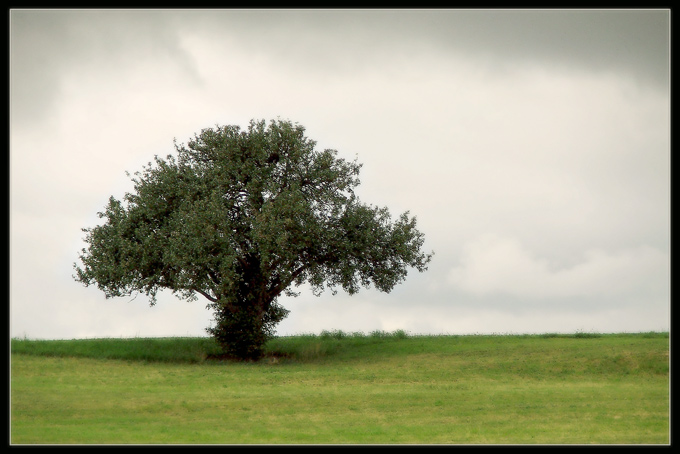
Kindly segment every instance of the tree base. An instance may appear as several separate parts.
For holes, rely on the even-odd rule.
[[[293,358],[291,354],[279,352],[270,352],[260,356],[258,359],[246,359],[233,355],[225,353],[207,355],[206,361],[225,362],[230,362],[269,363],[275,364],[287,359]]]

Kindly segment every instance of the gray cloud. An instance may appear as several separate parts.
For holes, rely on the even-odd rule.
[[[74,10],[16,10],[11,13],[10,68],[12,117],[17,121],[30,121],[48,114],[51,106],[58,99],[63,72],[102,70],[115,74],[119,67],[147,59],[159,60],[166,58],[173,68],[198,84],[192,58],[180,44],[183,33],[206,34],[218,45],[225,40],[235,42],[254,57],[273,59],[279,64],[296,70],[342,74],[368,70],[387,58],[401,55],[405,60],[426,53],[460,54],[486,63],[493,71],[502,71],[506,65],[529,64],[547,64],[601,71],[624,72],[642,83],[649,83],[666,90],[669,78],[669,49],[670,15],[668,10],[598,11],[455,10],[448,10],[174,10]]]
[[[481,61],[486,61],[493,67],[521,64],[560,65],[586,70],[624,72],[642,83],[651,83],[666,90],[669,78],[670,14],[667,10],[364,10],[218,11],[181,13],[198,20],[201,25],[191,30],[240,36],[243,47],[258,54],[265,53],[283,63],[313,70],[344,71],[368,70],[388,54],[410,56],[429,52],[456,53]]]
[[[664,289],[670,278],[668,273],[659,274],[659,270],[669,269],[670,257],[662,251],[645,246],[609,254],[600,250],[587,250],[581,262],[569,268],[554,268],[547,259],[534,256],[515,239],[498,237],[494,235],[484,235],[465,246],[461,259],[463,264],[450,270],[449,280],[455,287],[476,295],[500,293],[531,299],[537,299],[592,296],[617,297],[624,295],[649,295],[651,291],[660,291],[663,298],[668,296]]]
[[[54,115],[55,103],[64,102],[63,83],[71,75],[99,77],[99,73],[107,73],[114,79],[122,68],[137,65],[147,60],[164,61],[171,71],[181,74],[189,80],[195,82],[192,62],[179,46],[174,20],[163,12],[137,11],[133,14],[124,11],[90,10],[12,10],[10,16],[10,93],[12,121],[18,124],[28,124],[48,120]],[[162,78],[167,71],[159,70],[155,77]],[[117,89],[113,84],[111,90]]]

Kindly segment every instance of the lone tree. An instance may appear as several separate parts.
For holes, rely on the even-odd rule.
[[[154,306],[158,289],[169,289],[181,298],[194,301],[199,293],[209,301],[208,307],[214,310],[215,325],[206,330],[217,339],[225,354],[240,359],[259,359],[265,344],[288,311],[276,303],[279,294],[296,295],[290,287],[308,282],[317,296],[327,287],[335,293],[338,286],[353,295],[363,284],[387,292],[406,277],[408,266],[424,271],[433,254],[422,254],[423,234],[416,229],[416,220],[406,212],[393,222],[387,209],[361,204],[354,194],[361,165],[338,158],[335,150],[316,151],[314,141],[305,137],[303,126],[280,120],[269,122],[252,120],[246,132],[235,125],[204,129],[185,145],[175,145],[177,157],[158,158],[133,176],[134,193],[126,193],[122,202],[112,197],[99,217],[105,219],[105,224],[85,229],[87,249],[83,248],[74,278],[86,286],[96,284],[108,298],[144,292]]]

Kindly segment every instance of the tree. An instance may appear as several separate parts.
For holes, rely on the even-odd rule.
[[[432,255],[420,251],[425,236],[416,229],[416,219],[406,212],[393,222],[387,209],[362,204],[354,194],[361,165],[339,158],[335,150],[316,151],[315,142],[305,137],[303,126],[280,120],[266,122],[252,120],[246,132],[235,125],[204,129],[185,145],[175,143],[177,157],[158,158],[133,176],[134,193],[126,193],[122,202],[112,197],[99,217],[106,220],[102,225],[85,229],[87,249],[83,248],[74,278],[86,286],[96,284],[108,298],[144,292],[154,306],[158,289],[168,289],[183,299],[194,300],[201,294],[214,312],[215,325],[207,329],[230,356],[241,359],[258,359],[277,325],[289,312],[276,302],[280,294],[295,295],[291,288],[309,282],[315,294],[340,287],[352,295],[362,286],[373,286],[386,293],[406,277],[408,266],[424,271]]]

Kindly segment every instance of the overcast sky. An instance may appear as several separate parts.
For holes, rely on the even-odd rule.
[[[301,124],[320,149],[335,148],[341,157],[363,163],[359,195],[364,202],[389,208],[394,216],[409,209],[425,236],[425,250],[436,252],[427,272],[414,271],[388,295],[368,288],[351,297],[342,292],[316,297],[305,287],[299,297],[279,300],[292,312],[279,326],[278,334],[318,333],[323,330],[364,331],[402,329],[413,334],[431,334],[659,331],[670,329],[670,161],[669,10],[257,10],[11,10],[10,17],[10,334],[14,337],[44,338],[202,336],[213,318],[203,299],[189,303],[163,292],[153,308],[144,295],[106,300],[102,292],[73,281],[73,265],[84,243],[81,228],[94,226],[110,195],[120,198],[133,187],[125,172],[134,173],[156,156],[174,153],[173,139],[184,143],[203,128],[234,123],[245,128],[250,119],[287,119]]]

